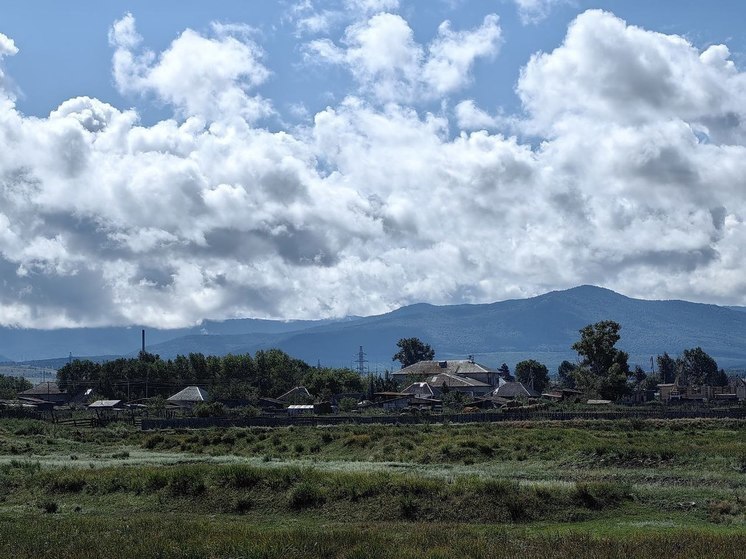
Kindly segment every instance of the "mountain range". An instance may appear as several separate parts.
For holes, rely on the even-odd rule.
[[[727,369],[746,369],[746,313],[742,307],[726,307],[675,300],[661,301],[634,299],[596,286],[581,286],[567,290],[550,292],[536,297],[483,304],[438,306],[427,304],[413,304],[382,315],[318,321],[284,321],[241,319],[218,322],[206,321],[197,327],[172,330],[147,329],[147,350],[164,358],[195,352],[219,355],[251,352],[276,347],[310,363],[332,366],[352,366],[357,358],[358,348],[363,345],[369,369],[381,371],[399,365],[392,362],[397,340],[404,337],[417,337],[435,348],[436,358],[455,359],[473,355],[477,361],[495,367],[505,362],[512,368],[520,360],[534,358],[546,364],[552,372],[564,358],[574,362],[578,355],[570,347],[579,337],[579,329],[588,324],[607,319],[618,321],[622,326],[619,347],[630,353],[630,362],[649,370],[651,358],[666,351],[674,357],[687,348],[700,346]],[[46,366],[60,366],[69,356],[99,356],[136,355],[140,344],[140,326],[126,328],[92,328],[41,331],[6,328],[0,329],[0,353],[17,361],[34,362]]]

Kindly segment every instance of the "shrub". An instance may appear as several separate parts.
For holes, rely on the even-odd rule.
[[[345,446],[357,446],[364,447],[371,443],[371,439],[370,435],[364,434],[355,434],[349,436],[344,443]]]
[[[307,481],[303,481],[296,486],[290,491],[289,498],[289,503],[292,508],[297,510],[319,506],[326,502],[326,497],[323,491],[319,486]]]
[[[418,502],[412,497],[408,495],[405,495],[399,498],[399,511],[401,519],[413,521],[417,519],[420,509]]]
[[[221,468],[216,472],[216,477],[219,484],[228,487],[232,487],[238,489],[244,489],[253,487],[259,483],[261,479],[260,472],[253,468],[241,465],[234,465]]]
[[[243,496],[236,499],[233,503],[232,508],[232,512],[243,515],[253,508],[253,501],[248,497]]]
[[[40,504],[40,508],[46,513],[51,514],[58,513],[59,507],[57,503],[53,501],[45,501]]]
[[[507,496],[512,496],[518,493],[519,489],[518,482],[510,480],[498,479],[491,479],[484,482],[483,491],[485,494],[492,498],[503,498]]]
[[[175,497],[198,496],[205,492],[206,488],[203,478],[199,472],[182,469],[172,473],[172,476],[168,484],[168,490],[171,495]]]
[[[595,510],[599,510],[609,506],[613,506],[617,505],[624,500],[631,498],[631,491],[629,486],[615,483],[604,482],[577,483],[573,496],[575,501],[582,506]]]
[[[147,437],[143,443],[143,447],[147,449],[153,449],[157,448],[160,444],[164,442],[164,438],[163,435],[158,434]]]
[[[86,480],[77,472],[62,472],[53,477],[48,485],[49,491],[60,493],[78,493],[83,490],[86,484]]]

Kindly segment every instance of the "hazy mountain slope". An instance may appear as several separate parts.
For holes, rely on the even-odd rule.
[[[649,358],[665,351],[677,356],[684,348],[701,346],[725,368],[746,368],[746,313],[739,309],[677,301],[649,301],[632,299],[598,287],[583,286],[563,291],[555,291],[533,298],[478,305],[435,306],[426,304],[411,305],[383,315],[334,321],[307,321],[289,322],[258,320],[234,320],[221,323],[207,322],[196,328],[177,330],[147,330],[147,349],[167,358],[192,352],[211,354],[242,353],[277,347],[312,364],[348,366],[353,364],[359,346],[363,345],[372,369],[395,366],[391,360],[398,338],[416,336],[431,344],[440,358],[464,358],[470,354],[486,364],[496,366],[505,361],[511,366],[524,358],[537,358],[554,370],[563,359],[573,360],[578,356],[569,348],[578,338],[578,330],[585,325],[607,318],[622,323],[620,347],[631,353],[632,362],[649,368]],[[37,360],[46,357],[65,358],[70,350],[75,355],[136,355],[140,341],[140,328],[134,327],[79,330],[41,331],[0,330],[0,352],[18,360],[18,353]]]
[[[123,355],[137,353],[141,346],[141,326],[124,327],[64,329],[51,330],[0,328],[0,353],[9,357],[4,360],[27,361],[67,357],[71,352],[74,356],[93,355]],[[206,321],[196,327],[168,330],[146,329],[146,343],[148,347],[173,339],[202,334],[229,335],[252,333],[283,333],[306,329],[321,324],[328,324],[330,320],[314,321],[279,321],[255,319],[235,319],[222,322]]]
[[[311,363],[321,362],[332,365],[351,365],[359,345],[363,345],[371,363],[390,364],[396,341],[402,337],[417,336],[434,346],[437,355],[446,358],[466,357],[470,353],[488,364],[498,364],[505,361],[511,365],[524,358],[538,357],[554,369],[561,360],[576,358],[570,347],[578,338],[578,330],[587,324],[606,319],[616,320],[623,325],[620,347],[631,353],[632,361],[648,367],[650,357],[666,351],[675,356],[687,347],[701,346],[710,353],[725,367],[746,367],[746,313],[723,307],[678,301],[647,301],[628,298],[609,290],[590,286],[548,293],[534,298],[479,305],[438,306],[419,304],[405,307],[384,315],[363,318],[347,323],[332,323],[297,332],[263,336],[241,335],[224,339],[220,336],[197,336],[157,345],[152,349],[165,356],[176,355],[176,347],[211,353],[249,351],[276,346]]]

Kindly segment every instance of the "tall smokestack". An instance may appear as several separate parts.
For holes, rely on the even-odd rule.
[[[142,353],[145,353],[145,329],[142,329]]]

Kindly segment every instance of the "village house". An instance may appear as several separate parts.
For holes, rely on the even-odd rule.
[[[418,380],[423,381],[438,375],[445,374],[472,380],[487,386],[497,387],[500,381],[501,374],[475,362],[472,358],[464,360],[443,360],[421,361],[403,368],[393,373],[394,379],[401,382]]]
[[[42,382],[32,388],[22,392],[18,393],[18,399],[22,401],[37,402],[44,402],[56,405],[63,405],[68,403],[69,397],[67,391],[61,390],[56,382]]]
[[[540,394],[531,388],[524,385],[523,383],[514,381],[515,382],[505,382],[491,393],[493,397],[514,400],[526,400],[530,398],[539,398]]]
[[[277,397],[277,400],[290,404],[307,404],[312,402],[315,400],[305,386],[297,386]]]
[[[188,386],[182,390],[166,399],[167,406],[182,408],[183,409],[191,409],[198,404],[207,402],[208,398],[208,393],[202,388],[195,386]]]
[[[695,403],[698,402],[706,402],[718,400],[726,401],[731,400],[735,401],[738,397],[737,393],[738,387],[729,385],[723,386],[693,385],[679,385],[678,381],[673,383],[665,383],[657,385],[660,401],[664,403],[685,402]]]

